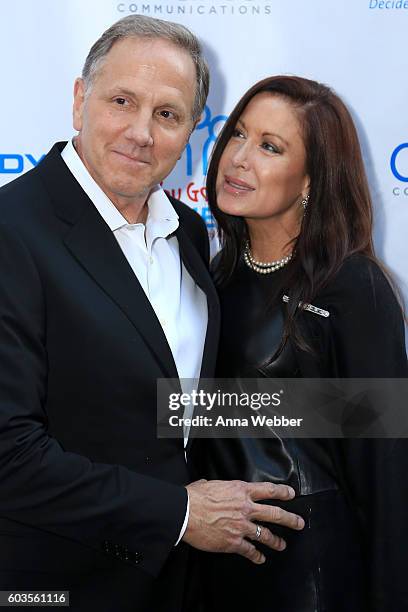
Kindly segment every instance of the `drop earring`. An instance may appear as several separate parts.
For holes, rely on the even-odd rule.
[[[308,206],[309,200],[309,194],[307,194],[301,201],[301,205],[303,206],[304,212],[305,213]]]

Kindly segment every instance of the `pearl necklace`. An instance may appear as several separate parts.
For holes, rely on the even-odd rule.
[[[293,252],[289,254],[281,259],[269,262],[263,262],[255,260],[252,255],[250,249],[249,245],[249,241],[247,241],[244,248],[244,260],[248,267],[257,272],[261,274],[267,274],[275,271],[285,266],[292,258]]]

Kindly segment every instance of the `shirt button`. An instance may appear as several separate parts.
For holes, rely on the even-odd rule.
[[[151,265],[155,262],[154,261],[152,257],[150,257],[149,262]]]

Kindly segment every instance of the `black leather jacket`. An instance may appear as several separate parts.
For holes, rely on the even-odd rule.
[[[273,284],[279,281],[283,270],[269,275],[257,275],[241,262],[232,282],[224,289],[220,291],[221,311],[224,315],[217,366],[217,377],[222,378],[275,378],[289,378],[302,376],[296,350],[290,341],[280,348],[283,332],[285,303],[281,301],[272,308],[268,306]],[[213,439],[206,461],[206,474],[208,478],[239,479],[250,481],[267,481],[290,484],[298,495],[306,495],[338,488],[335,467],[323,439],[308,439],[282,438],[276,433],[269,438],[259,438]]]

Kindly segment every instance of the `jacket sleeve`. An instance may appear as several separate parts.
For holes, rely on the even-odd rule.
[[[0,224],[0,516],[43,530],[70,538],[95,549],[102,550],[104,541],[120,544],[141,555],[140,566],[153,575],[157,575],[177,540],[184,519],[187,503],[187,493],[184,487],[174,485],[136,473],[122,466],[96,463],[84,456],[67,451],[47,432],[47,415],[45,410],[47,389],[46,311],[40,276],[29,250],[13,229]]]
[[[370,612],[382,612],[408,609],[408,582],[406,578],[406,567],[408,556],[408,530],[406,524],[406,509],[408,505],[408,481],[406,475],[408,467],[408,439],[349,439],[329,441],[340,481],[358,518],[366,543],[370,588]],[[390,284],[377,264],[361,256],[355,256],[346,263],[322,296],[321,306],[328,309],[330,314],[326,330],[317,332],[316,336],[323,340],[320,349],[324,376],[346,378],[406,378],[408,374],[403,316]]]

